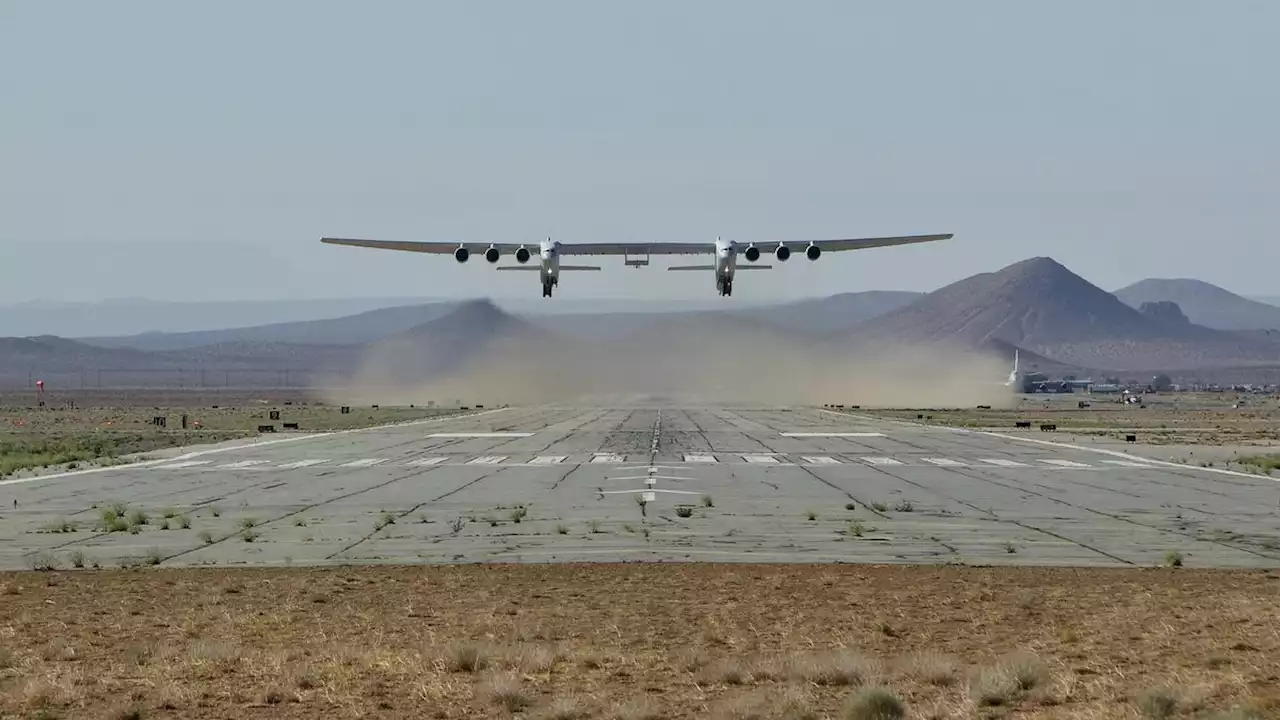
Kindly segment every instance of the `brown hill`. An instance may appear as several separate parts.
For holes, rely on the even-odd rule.
[[[1280,351],[1280,343],[1171,321],[1164,317],[1143,314],[1049,258],[1039,257],[1016,263],[996,272],[977,275],[944,287],[901,309],[884,314],[857,327],[848,341],[915,344],[978,348],[993,340],[1001,340],[1071,366],[1126,370],[1153,368],[1182,369],[1245,365],[1257,362],[1274,362]]]

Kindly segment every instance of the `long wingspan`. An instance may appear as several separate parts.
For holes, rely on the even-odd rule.
[[[323,237],[320,242],[327,244],[343,245],[402,251],[439,254],[451,254],[459,247],[459,243],[393,241],[362,239],[334,238]]]
[[[592,242],[588,243],[564,243],[559,245],[560,255],[672,255],[714,253],[715,245],[711,242],[698,242],[614,243]]]
[[[790,247],[805,246],[811,244],[816,245],[824,251],[837,251],[856,250],[945,240],[953,237],[953,233],[887,237],[850,239],[835,239],[782,241]],[[759,247],[770,247],[778,244],[776,241],[765,243],[755,243]]]

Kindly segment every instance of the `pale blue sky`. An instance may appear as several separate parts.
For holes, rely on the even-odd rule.
[[[1280,94],[1276,89],[1280,2],[987,2],[553,2],[2,2],[0,9],[0,303],[130,296],[175,299],[435,295],[541,298],[535,275],[495,272],[483,263],[319,245],[320,235],[436,240],[709,240],[718,235],[746,240],[956,232],[950,243],[833,256],[739,279],[734,298],[786,297],[868,289],[926,290],[1032,256],[1049,255],[1109,290],[1147,276],[1195,276],[1246,294],[1274,294],[1280,257]],[[709,274],[629,270],[606,258],[606,272],[567,276],[558,297],[701,297],[715,295]]]

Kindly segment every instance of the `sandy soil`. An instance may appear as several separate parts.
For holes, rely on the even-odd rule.
[[[914,718],[1006,717],[1085,718],[1163,717],[1162,706],[1188,718],[1248,704],[1262,714],[1231,717],[1277,717],[1280,704],[1280,573],[1176,569],[1114,570],[718,565],[360,567],[335,569],[86,571],[0,574],[0,715],[43,718],[464,717],[599,718],[898,717],[851,710],[851,704],[876,697],[868,687],[886,687]]]

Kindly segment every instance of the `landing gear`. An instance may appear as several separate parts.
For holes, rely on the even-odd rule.
[[[732,296],[732,280],[722,280],[720,284],[720,292],[721,296]]]
[[[552,297],[554,285],[558,284],[556,278],[553,277],[544,279],[542,285],[542,297]]]

